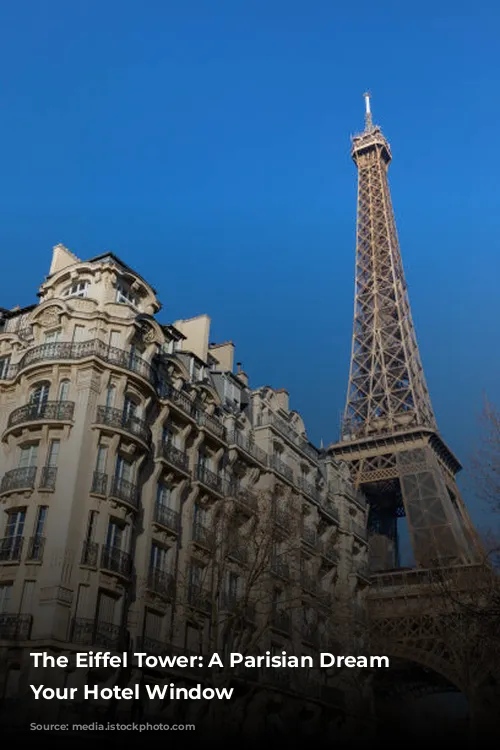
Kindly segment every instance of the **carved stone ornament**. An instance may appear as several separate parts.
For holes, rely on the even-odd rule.
[[[149,327],[143,331],[143,342],[146,344],[150,344],[155,342],[156,340],[156,333],[154,329],[150,327]]]
[[[36,322],[44,328],[50,328],[57,327],[60,322],[60,310],[56,307],[52,307],[46,309],[41,315],[37,317]]]

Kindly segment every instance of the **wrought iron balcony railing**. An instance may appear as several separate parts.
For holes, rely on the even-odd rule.
[[[282,476],[292,482],[293,480],[293,473],[292,469],[277,456],[270,456],[269,461],[269,466]]]
[[[107,495],[108,479],[108,475],[105,473],[97,471],[94,471],[92,479],[91,492],[97,494],[105,496]]]
[[[214,548],[215,542],[215,534],[213,530],[205,525],[198,521],[194,521],[193,527],[192,540],[201,545],[210,549]]]
[[[226,431],[224,425],[215,417],[197,409],[196,414],[197,421],[200,426],[206,429],[221,440],[226,440]]]
[[[359,538],[366,542],[368,539],[368,532],[366,527],[352,521],[351,526],[352,533]]]
[[[339,558],[339,554],[333,541],[331,540],[326,540],[321,543],[320,548],[322,557],[327,561],[334,564],[338,562]]]
[[[42,467],[39,489],[49,490],[51,491],[55,490],[57,475],[57,467],[47,466]]]
[[[122,410],[103,406],[99,406],[97,412],[96,423],[102,425],[122,430],[137,437],[144,442],[149,442],[150,436],[150,430],[145,421],[135,416],[126,414]]]
[[[210,594],[203,587],[198,584],[190,584],[188,591],[188,603],[193,607],[207,613],[211,612],[212,608],[212,600]]]
[[[288,564],[284,560],[279,557],[272,557],[270,561],[270,569],[273,574],[286,579],[290,578],[290,569]]]
[[[0,641],[24,641],[29,640],[31,636],[32,620],[32,615],[28,614],[18,614],[2,613],[0,616]]]
[[[109,345],[98,339],[93,339],[88,341],[78,342],[59,342],[43,344],[33,347],[26,352],[18,364],[9,366],[1,379],[12,379],[28,367],[34,364],[47,361],[75,361],[95,357],[107,363],[132,372],[153,383],[156,379],[151,364],[131,351],[126,351]]]
[[[125,577],[130,577],[132,570],[132,556],[128,553],[111,546],[106,546],[102,548],[101,557],[101,568],[111,571]]]
[[[245,566],[248,562],[249,557],[248,552],[248,548],[243,540],[237,536],[229,538],[227,549],[228,556],[232,558]]]
[[[99,544],[95,542],[91,541],[85,541],[83,544],[81,560],[81,565],[92,567],[97,567],[98,561]]]
[[[18,490],[25,490],[34,489],[37,469],[34,465],[29,467],[17,468],[9,471],[4,474],[0,487],[0,493]]]
[[[303,542],[311,547],[316,548],[318,545],[318,536],[317,531],[309,526],[304,525],[301,530],[301,538]]]
[[[180,514],[176,511],[161,503],[156,503],[154,510],[154,522],[171,531],[178,532],[180,527]]]
[[[340,517],[339,513],[331,496],[329,494],[325,499],[320,505],[320,511],[327,515],[332,519],[338,524],[340,521]]]
[[[196,471],[196,478],[206,487],[216,492],[221,495],[224,494],[225,484],[223,477],[216,473],[210,470],[202,464],[197,464]]]
[[[303,436],[298,434],[293,427],[278,415],[271,412],[264,414],[258,415],[257,420],[257,427],[270,426],[274,428],[278,433],[284,437],[297,448],[315,462],[317,462],[319,457],[319,453]]]
[[[305,495],[319,503],[320,498],[320,494],[318,490],[314,484],[308,481],[302,477],[297,478],[297,486]]]
[[[41,536],[32,536],[29,541],[27,554],[26,559],[32,562],[41,562],[43,558],[43,555],[45,543],[45,538]]]
[[[252,513],[258,509],[258,505],[257,496],[254,491],[240,486],[238,482],[231,482],[228,488],[228,495],[233,498],[238,505],[243,506],[248,511]]]
[[[286,509],[278,507],[273,507],[272,512],[271,518],[273,523],[278,526],[285,530],[289,530],[291,526],[291,518],[289,513]]]
[[[126,644],[126,637],[121,626],[88,618],[84,618],[79,617],[73,619],[70,640],[74,643],[90,646],[101,646],[111,650],[120,650],[125,648]]]
[[[162,458],[169,463],[169,464],[178,468],[185,472],[189,472],[189,458],[186,452],[178,448],[170,442],[159,441],[157,452],[157,456]]]
[[[10,415],[8,421],[8,428],[31,422],[46,421],[72,421],[74,413],[75,403],[70,401],[47,401],[39,404],[34,403],[25,405],[14,410]]]
[[[236,430],[230,430],[227,435],[227,441],[229,445],[235,445],[244,451],[262,465],[266,466],[268,465],[269,457],[267,453],[261,448],[255,444],[253,433],[246,435]]]
[[[0,539],[0,563],[9,562],[19,562],[21,559],[22,551],[24,543],[24,536],[11,536]]]
[[[160,398],[169,400],[186,414],[196,419],[196,406],[187,395],[186,393],[175,388],[170,384],[164,381],[158,384],[158,393]]]
[[[148,573],[147,585],[149,590],[165,598],[173,598],[175,591],[175,581],[174,576],[170,573],[157,568],[151,568]]]
[[[220,593],[219,604],[220,609],[235,614],[241,615],[249,620],[253,620],[255,617],[255,605],[251,602],[245,600],[245,598],[228,591],[224,591]]]
[[[301,571],[300,578],[301,587],[306,591],[310,593],[315,593],[319,590],[319,586],[318,579],[316,578],[306,571]]]
[[[137,510],[139,506],[139,490],[136,484],[119,477],[114,477],[111,483],[110,496],[132,507]]]

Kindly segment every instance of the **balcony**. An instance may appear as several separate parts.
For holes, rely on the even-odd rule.
[[[215,417],[199,410],[197,410],[196,415],[198,425],[222,441],[225,441],[226,437],[226,431],[224,425]]]
[[[272,412],[259,415],[257,419],[257,427],[270,426],[296,448],[305,454],[314,462],[318,462],[318,452],[303,436],[298,434],[291,425],[278,415]]]
[[[6,379],[13,379],[24,370],[32,365],[50,361],[77,361],[94,357],[104,362],[121,368],[138,375],[152,384],[156,381],[151,365],[145,360],[132,352],[113,347],[98,339],[91,340],[77,343],[65,342],[48,343],[33,347],[25,353],[19,363],[9,366]]]
[[[273,556],[270,561],[270,570],[272,574],[285,579],[290,579],[290,569],[288,564],[284,560],[279,557],[275,557]]]
[[[10,415],[8,421],[7,429],[12,430],[13,428],[35,422],[71,422],[73,419],[75,403],[68,401],[47,401],[39,404],[35,403],[25,405],[14,410]]]
[[[297,481],[297,486],[301,491],[305,495],[316,502],[319,502],[320,496],[319,491],[313,483],[309,482],[304,478],[300,477]]]
[[[245,565],[248,563],[249,556],[248,555],[248,548],[243,540],[237,536],[229,538],[227,549],[227,555],[240,564]]]
[[[305,571],[301,571],[300,578],[300,582],[302,589],[310,593],[315,594],[318,592],[319,585],[317,579],[309,573]]]
[[[273,629],[278,630],[289,635],[291,632],[292,620],[290,615],[288,612],[277,609],[271,615],[270,620],[270,624]]]
[[[325,499],[323,503],[320,504],[319,510],[322,514],[328,516],[329,520],[333,520],[336,524],[340,524],[340,518],[339,513],[331,496],[329,494]]]
[[[24,536],[11,536],[0,539],[0,563],[20,562],[21,558],[24,541]]]
[[[246,435],[236,430],[231,430],[227,436],[227,441],[229,446],[236,445],[240,450],[245,452],[249,456],[254,459],[260,464],[264,466],[268,466],[268,454],[261,448],[255,444],[253,434]]]
[[[287,479],[288,481],[293,482],[293,472],[291,468],[277,456],[269,456],[269,466],[273,469],[279,474]]]
[[[290,515],[286,509],[279,507],[274,507],[272,510],[271,518],[274,525],[280,528],[285,531],[289,531],[291,527],[291,520]]]
[[[251,602],[245,601],[245,598],[231,592],[225,591],[221,593],[219,607],[221,611],[225,611],[237,616],[240,615],[252,622],[255,618],[255,605]]]
[[[39,489],[47,491],[53,491],[55,490],[57,475],[57,467],[49,466],[42,467],[41,477],[39,485]]]
[[[215,545],[215,535],[214,531],[200,522],[196,520],[193,525],[192,540],[199,545],[211,550]]]
[[[73,619],[70,640],[74,643],[90,646],[100,646],[115,651],[125,649],[126,645],[126,638],[121,626],[110,623],[97,621],[91,618],[80,618]]]
[[[6,472],[3,477],[0,486],[0,494],[16,491],[33,490],[35,486],[35,482],[37,470],[36,466],[29,466],[31,467],[17,468]]]
[[[188,602],[190,606],[207,614],[212,611],[212,599],[209,593],[201,586],[197,584],[190,584],[188,591]]]
[[[250,515],[256,512],[258,508],[258,504],[257,495],[252,490],[240,486],[238,482],[234,482],[229,485],[228,492],[229,496],[232,497],[236,504],[243,510]]]
[[[320,548],[322,557],[323,557],[325,562],[328,564],[336,565],[339,560],[339,554],[333,541],[331,540],[326,540],[321,542]]]
[[[352,521],[351,526],[351,530],[353,534],[359,539],[367,543],[368,539],[368,532],[366,527]]]
[[[16,614],[2,613],[0,616],[0,640],[17,641],[25,641],[30,639],[32,624],[32,615],[28,614]]]
[[[170,383],[162,382],[158,388],[159,397],[168,400],[182,412],[192,418],[196,418],[196,407],[187,395],[187,394],[174,388]]]
[[[207,488],[215,492],[220,495],[224,495],[225,486],[225,482],[222,476],[212,471],[203,465],[198,463],[196,467],[196,479],[200,482]]]
[[[108,478],[107,474],[102,472],[94,471],[92,479],[91,493],[103,496],[107,495]]]
[[[45,538],[40,536],[34,536],[29,539],[28,549],[27,553],[26,560],[32,562],[42,562],[45,543]]]
[[[312,548],[315,549],[318,547],[318,537],[316,529],[312,528],[308,526],[304,525],[301,530],[301,539],[303,543]]]
[[[175,593],[175,581],[173,576],[171,573],[155,568],[151,568],[148,573],[147,588],[152,592],[162,597],[169,599],[173,598]]]
[[[176,511],[160,503],[156,503],[154,511],[154,522],[165,529],[172,532],[178,533],[180,526],[180,514]]]
[[[135,416],[126,414],[123,410],[103,406],[99,406],[97,410],[96,424],[119,430],[137,438],[147,444],[150,438],[150,431],[145,421]]]
[[[370,570],[369,564],[363,561],[358,567],[356,571],[356,575],[360,578],[366,581],[370,581],[372,576],[372,572]]]
[[[119,477],[113,477],[111,485],[111,489],[109,494],[110,498],[117,500],[136,510],[139,508],[139,491],[137,485],[129,481]]]
[[[171,466],[185,473],[189,473],[189,459],[187,453],[173,445],[172,443],[160,441],[157,448],[157,456],[168,463]]]
[[[129,578],[132,571],[132,556],[128,553],[113,547],[103,547],[101,554],[101,568],[112,572],[124,577]]]
[[[91,541],[85,541],[82,548],[81,565],[97,568],[98,560],[99,544]]]

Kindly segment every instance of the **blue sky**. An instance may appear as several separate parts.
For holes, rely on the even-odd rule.
[[[500,303],[498,179],[500,157],[495,138],[500,116],[498,89],[498,37],[500,6],[492,2],[376,2],[339,3],[328,0],[257,0],[153,2],[75,1],[18,2],[0,7],[1,119],[0,236],[3,264],[0,305],[30,304],[49,266],[52,246],[61,241],[82,258],[112,250],[158,287],[165,322],[206,312],[213,318],[212,340],[232,339],[254,386],[266,384],[290,389],[292,406],[302,412],[313,441],[336,439],[347,383],[353,305],[356,172],[349,155],[350,135],[363,128],[363,90],[372,90],[374,119],[382,125],[393,151],[390,180],[417,333],[433,401],[443,435],[467,467],[476,439],[483,391],[495,399],[500,367],[498,324]],[[477,502],[471,501],[474,520],[487,524]]]

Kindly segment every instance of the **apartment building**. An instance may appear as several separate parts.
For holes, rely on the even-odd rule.
[[[28,652],[35,650],[64,653],[93,649],[144,651],[151,654],[226,651],[314,653],[319,649],[340,653],[338,644],[353,642],[367,580],[366,502],[352,487],[347,469],[310,443],[301,416],[290,408],[287,390],[252,386],[235,357],[234,343],[211,343],[209,316],[161,323],[161,305],[152,286],[110,252],[83,262],[62,245],[57,245],[36,306],[0,311],[0,665],[5,698],[25,695],[34,675]],[[338,686],[328,691],[330,677],[319,672],[308,677],[307,694],[321,705],[340,701]],[[300,695],[304,674],[292,677],[274,672],[258,675],[270,688]],[[153,669],[141,678],[161,682],[199,680],[200,672],[177,674]],[[83,669],[66,672],[65,686],[84,684],[89,677]],[[98,678],[111,685],[116,675],[104,673]],[[36,684],[43,682],[43,673],[37,669]]]

